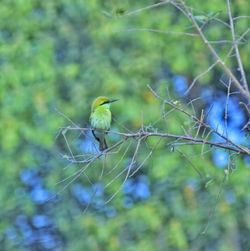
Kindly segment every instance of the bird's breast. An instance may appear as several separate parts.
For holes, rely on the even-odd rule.
[[[108,130],[110,128],[111,120],[111,113],[109,109],[105,109],[102,107],[98,108],[93,112],[92,113],[90,118],[91,126],[92,127],[98,129]]]

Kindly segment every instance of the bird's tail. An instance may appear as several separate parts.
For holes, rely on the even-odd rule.
[[[105,137],[103,137],[103,138],[99,140],[99,150],[102,151],[106,150],[108,147]]]
[[[107,142],[106,144],[105,134],[106,134],[104,130],[96,129],[91,131],[93,132],[92,133],[94,137],[99,143],[99,150],[102,151],[106,150],[108,147]]]

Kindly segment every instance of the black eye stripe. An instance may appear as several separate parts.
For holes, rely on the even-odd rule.
[[[107,104],[111,102],[109,101],[104,101],[101,105]]]

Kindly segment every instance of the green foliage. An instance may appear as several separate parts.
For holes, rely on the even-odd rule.
[[[1,207],[0,220],[0,245],[3,250],[24,250],[21,233],[16,233],[18,241],[8,238],[6,232],[11,227],[15,227],[18,216],[25,215],[30,221],[34,215],[45,212],[50,216],[63,240],[63,248],[57,250],[122,250],[126,251],[169,250],[235,250],[237,245],[233,238],[242,238],[243,246],[250,248],[248,237],[250,232],[249,171],[242,160],[237,160],[236,169],[229,177],[223,186],[221,196],[217,199],[224,175],[223,171],[214,166],[208,154],[201,157],[201,147],[180,147],[171,150],[168,140],[151,138],[144,141],[136,158],[136,165],[141,164],[153,148],[153,153],[140,169],[140,173],[146,175],[150,182],[151,197],[145,201],[136,203],[130,208],[123,205],[124,196],[121,191],[108,205],[117,209],[117,214],[109,218],[90,210],[84,213],[72,193],[72,185],[78,183],[88,185],[86,177],[82,175],[59,194],[60,200],[48,202],[46,208],[32,201],[27,186],[20,180],[21,172],[26,169],[37,170],[45,186],[58,193],[65,183],[61,186],[56,184],[80,169],[82,165],[71,165],[59,155],[67,152],[67,147],[62,138],[56,138],[59,129],[71,123],[56,111],[62,112],[80,126],[85,127],[88,123],[91,102],[96,96],[103,95],[119,98],[120,102],[113,106],[115,120],[113,127],[123,132],[125,127],[134,132],[144,125],[151,129],[156,125],[160,131],[178,134],[189,128],[190,122],[183,114],[172,112],[166,119],[158,120],[170,107],[162,108],[162,104],[150,92],[146,85],[151,85],[165,98],[173,94],[171,84],[164,72],[168,69],[175,73],[192,78],[206,69],[213,61],[205,46],[198,37],[173,34],[167,32],[194,32],[186,18],[172,6],[168,5],[149,10],[130,16],[125,15],[131,11],[153,3],[155,1],[80,1],[1,0],[0,13],[0,63],[1,67],[0,88],[0,136],[1,140],[0,153],[1,170],[0,183],[0,201]],[[230,30],[219,23],[213,18],[227,18],[225,1],[209,1],[201,2],[192,0],[188,3],[194,7],[195,16],[202,22],[207,22],[205,32],[209,40],[230,39]],[[120,172],[129,165],[136,147],[136,140],[130,139],[122,147],[120,152],[107,157],[102,181],[107,185]],[[98,181],[104,160],[99,158],[87,171],[87,175],[94,183]],[[237,15],[248,15],[249,4],[246,0],[233,3],[233,9]],[[248,74],[250,68],[249,57],[250,46],[248,42],[241,47],[242,60]],[[107,199],[119,189],[124,179],[122,175],[106,188]],[[236,24],[238,37],[249,27],[249,19],[239,19]],[[216,45],[219,54],[224,56],[230,45]],[[201,84],[208,84],[218,76],[210,72]],[[121,158],[121,163],[114,174],[107,174]],[[74,135],[67,135],[70,144],[77,148]],[[209,221],[209,226],[205,236],[199,235]],[[121,156],[128,144],[132,144],[125,157]],[[114,143],[117,138],[110,135],[109,142]],[[153,32],[152,29],[166,32],[166,34]],[[228,63],[235,67],[233,59]],[[181,155],[177,150],[184,152],[185,156]]]

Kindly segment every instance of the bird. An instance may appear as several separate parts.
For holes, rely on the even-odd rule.
[[[107,150],[108,146],[106,142],[105,136],[110,128],[111,124],[112,115],[110,109],[110,104],[117,101],[117,99],[110,99],[104,96],[99,96],[92,102],[90,118],[90,122],[93,136],[99,143],[99,150],[102,151]]]

